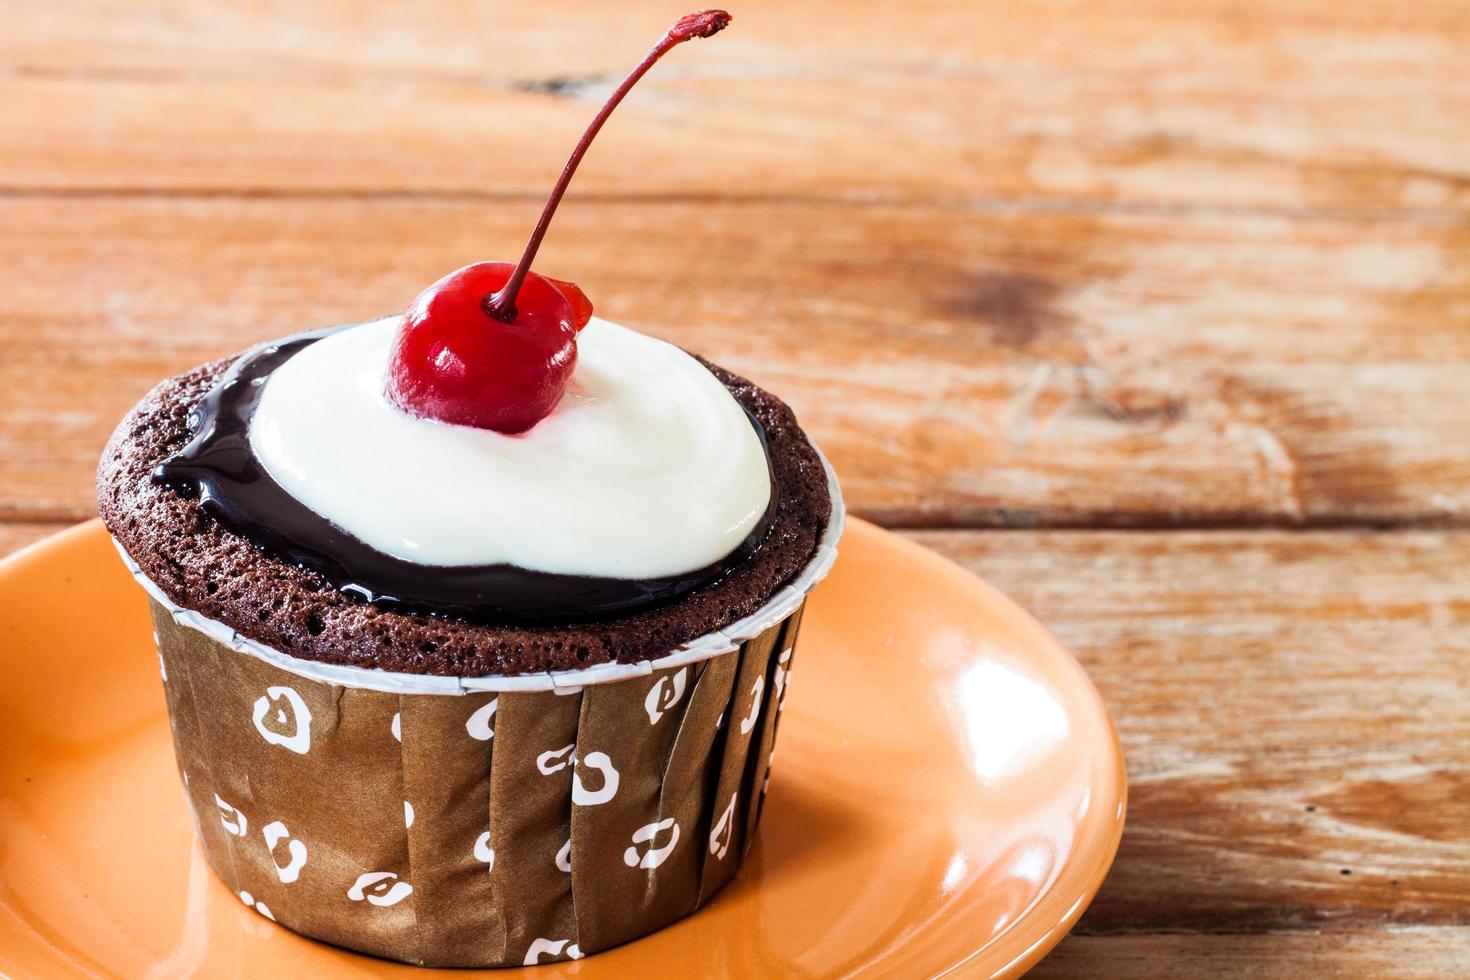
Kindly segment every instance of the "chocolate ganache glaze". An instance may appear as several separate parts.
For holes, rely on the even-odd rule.
[[[342,530],[295,498],[270,476],[252,451],[249,435],[250,422],[271,372],[309,345],[348,326],[308,332],[258,347],[242,356],[189,415],[190,442],[154,470],[153,479],[197,500],[203,511],[266,550],[311,571],[344,593],[394,611],[451,616],[487,624],[540,624],[567,623],[654,607],[714,582],[756,553],[767,535],[777,504],[777,489],[773,479],[770,506],[749,535],[732,553],[713,564],[674,576],[646,579],[623,579],[549,573],[508,565],[424,565],[385,554]],[[766,452],[769,469],[769,451],[761,425],[747,412]]]

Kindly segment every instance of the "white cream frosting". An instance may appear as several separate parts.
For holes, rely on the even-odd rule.
[[[656,578],[709,566],[729,554],[751,533],[770,503],[771,482],[761,441],[740,404],[708,370],[679,348],[594,317],[578,336],[578,362],[563,399],[551,415],[525,434],[515,436],[412,417],[391,405],[382,393],[391,340],[400,320],[397,316],[341,331],[306,347],[278,368],[267,381],[249,430],[252,449],[266,471],[291,495],[332,523],[382,552],[426,566],[508,564],[551,573],[620,578]]]

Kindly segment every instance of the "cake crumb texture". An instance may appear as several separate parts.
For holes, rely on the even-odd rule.
[[[830,515],[831,500],[822,463],[787,405],[745,379],[703,361],[764,427],[779,497],[767,538],[755,555],[722,578],[661,607],[579,624],[528,627],[483,625],[447,617],[408,614],[382,609],[340,592],[316,574],[271,555],[203,512],[197,501],[151,480],[152,470],[188,442],[188,412],[213,388],[234,358],[211,363],[161,382],[122,420],[102,454],[98,475],[99,510],[106,527],[147,576],[175,603],[231,627],[241,635],[294,656],[320,662],[425,674],[474,676],[574,669],[610,662],[631,663],[664,656],[682,644],[753,613],[801,570],[812,556]]]

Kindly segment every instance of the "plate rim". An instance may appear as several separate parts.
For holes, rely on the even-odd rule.
[[[1002,933],[934,976],[987,976],[1001,979],[1020,976],[1038,963],[1066,937],[1094,899],[1117,857],[1126,820],[1128,797],[1126,760],[1117,728],[1098,689],[1075,656],[1065,648],[1036,616],[984,579],[950,559],[898,533],[851,515],[847,517],[846,536],[874,538],[884,547],[897,549],[975,597],[978,604],[1000,608],[1024,621],[1044,642],[1027,656],[1045,656],[1061,663],[1110,738],[1097,757],[1113,776],[1096,780],[1108,797],[1097,804],[1098,817],[1087,822],[1052,884]],[[82,538],[109,538],[100,518],[92,518],[45,536],[0,559],[0,590],[10,576]],[[1009,954],[1003,963],[994,962],[999,956]]]
[[[1101,816],[1115,806],[1115,815],[1087,823],[1088,836],[1101,836],[1091,847],[1076,845],[1056,881],[998,939],[1011,934],[1034,937],[1029,944],[1007,943],[1021,948],[1005,963],[982,974],[999,980],[1021,976],[1037,964],[1067,936],[1092,902],[1114,864],[1126,822],[1128,795],[1126,760],[1115,722],[1094,682],[1077,659],[1038,617],[992,584],[947,557],[908,538],[860,518],[848,516],[848,534],[873,534],[887,539],[885,544],[908,552],[914,559],[931,566],[936,573],[952,580],[961,588],[977,594],[979,603],[1004,609],[1023,620],[1044,639],[1045,655],[1062,663],[1082,690],[1109,737],[1108,751],[1099,753],[1099,759],[1113,770],[1113,779],[1101,782],[1112,798],[1096,810]],[[936,976],[977,975],[983,966],[976,960],[993,954],[982,946]],[[1068,903],[1057,887],[1069,863],[1087,860],[1090,864],[1079,888],[1067,889],[1072,898]]]

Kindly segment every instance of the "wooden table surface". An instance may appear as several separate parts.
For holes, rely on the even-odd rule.
[[[1130,765],[1130,822],[1112,874],[1076,931],[1036,973],[1046,976],[1464,976],[1470,969],[1470,87],[1470,3],[1447,0],[1035,0],[1019,3],[747,2],[725,36],[676,53],[621,109],[588,159],[542,252],[541,269],[579,281],[608,315],[698,350],[782,393],[835,461],[854,512],[906,532],[1007,590],[1051,626],[1095,678],[1120,729]],[[0,0],[0,553],[92,515],[94,461],[115,420],[160,377],[272,335],[397,311],[427,282],[469,260],[514,256],[565,153],[600,98],[680,7],[669,3],[431,3]]]

